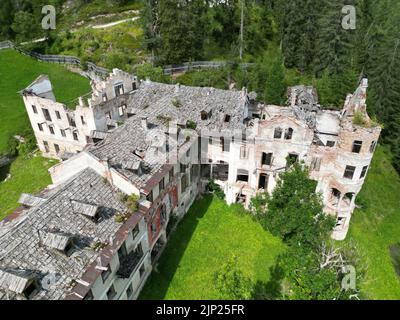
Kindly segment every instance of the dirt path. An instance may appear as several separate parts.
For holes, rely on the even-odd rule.
[[[140,18],[138,16],[131,18],[117,21],[105,24],[92,26],[88,26],[88,28],[99,29],[103,29],[112,27],[117,25],[123,23],[130,21],[135,21]]]

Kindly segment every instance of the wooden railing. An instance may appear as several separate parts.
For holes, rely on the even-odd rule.
[[[0,42],[0,50],[10,48],[14,49],[25,55],[30,56],[38,60],[46,62],[64,64],[65,64],[83,67],[80,59],[74,56],[56,55],[45,55],[30,51],[24,50],[20,46],[16,46],[13,42],[9,41]],[[220,68],[225,66],[229,63],[226,61],[196,61],[192,62],[187,62],[180,64],[163,66],[163,71],[165,75],[171,75],[175,73],[181,73],[193,70],[200,69],[211,69]],[[88,70],[93,72],[102,77],[107,77],[110,71],[106,68],[100,67],[95,64],[91,62],[87,62]],[[239,65],[245,69],[252,66],[252,63],[243,63]]]
[[[45,55],[31,51],[25,50],[20,47],[15,45],[12,41],[4,41],[0,43],[0,50],[5,49],[12,49],[16,50],[21,53],[43,62],[56,63],[60,64],[64,64],[82,67],[82,64],[80,59],[74,56],[58,55]],[[88,62],[87,65],[88,70],[93,72],[100,76],[104,77],[108,76],[110,71],[106,68],[100,67],[91,62]]]

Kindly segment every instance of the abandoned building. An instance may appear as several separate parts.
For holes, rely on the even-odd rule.
[[[49,170],[54,183],[38,195],[21,195],[19,213],[0,223],[0,299],[136,299],[168,239],[171,217],[182,218],[211,177],[222,187],[228,204],[240,202],[248,207],[253,196],[260,192],[272,192],[280,173],[290,167],[292,161],[301,161],[310,167],[310,177],[317,181],[317,191],[322,194],[325,212],[336,217],[337,223],[331,237],[338,240],[345,239],[357,196],[364,182],[381,130],[369,118],[366,111],[367,79],[363,80],[354,94],[348,96],[342,111],[322,110],[314,88],[302,86],[288,88],[288,106],[265,105],[256,101],[256,95],[245,90],[222,90],[211,88],[199,88],[142,81],[119,70],[114,70],[107,80],[92,83],[92,94],[80,98],[74,110],[56,102],[49,79],[43,75],[21,92],[40,149],[44,155],[63,160]],[[353,119],[362,117],[363,123],[359,124]]]

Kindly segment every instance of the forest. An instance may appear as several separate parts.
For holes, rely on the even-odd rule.
[[[384,126],[381,142],[390,146],[395,168],[400,172],[400,74],[400,2],[396,0],[243,0],[18,0],[2,0],[0,6],[0,40],[26,41],[47,34],[49,41],[37,50],[54,54],[65,52],[60,45],[62,36],[59,30],[49,32],[41,30],[38,23],[31,23],[42,19],[41,7],[45,4],[53,4],[59,12],[66,14],[64,8],[66,4],[75,4],[76,15],[87,7],[98,8],[97,13],[136,4],[140,10],[142,33],[140,48],[145,54],[136,59],[128,56],[138,54],[129,50],[121,50],[121,54],[109,60],[117,66],[145,75],[151,74],[158,81],[173,81],[162,76],[157,66],[200,60],[222,60],[231,62],[225,68],[189,73],[175,80],[188,85],[207,85],[227,88],[233,81],[238,89],[245,86],[250,90],[256,91],[260,100],[273,104],[284,104],[287,86],[301,83],[313,85],[317,88],[322,107],[340,109],[347,94],[353,92],[362,76],[369,79],[368,111],[371,116]],[[345,15],[342,10],[345,5],[354,7],[356,15],[355,28],[346,29],[341,25]],[[87,60],[86,53],[95,50],[90,47],[77,53]],[[72,17],[60,16],[65,28]],[[139,62],[147,64],[137,68],[131,64]],[[244,69],[240,63],[254,63]],[[101,55],[99,61],[106,59]]]
[[[146,2],[143,17],[146,47],[153,55],[156,64],[177,63],[191,60],[221,58],[239,63],[243,61],[256,63],[255,67],[245,70],[239,68],[234,72],[228,72],[239,86],[246,86],[251,90],[256,90],[260,98],[268,103],[283,103],[286,86],[301,82],[315,85],[319,91],[321,104],[325,107],[335,106],[340,108],[347,94],[353,91],[361,77],[368,77],[370,86],[368,100],[369,114],[381,123],[384,128],[381,142],[390,145],[394,157],[393,162],[397,170],[400,171],[400,107],[398,100],[400,93],[400,49],[400,3],[395,0],[298,0],[294,1],[276,0],[225,0],[196,1],[150,0]],[[352,5],[356,11],[355,29],[343,29],[342,22],[345,15],[341,9],[347,5]],[[205,78],[210,79],[209,73]]]

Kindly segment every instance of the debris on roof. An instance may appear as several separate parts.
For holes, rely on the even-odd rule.
[[[22,193],[18,201],[18,203],[19,203],[28,207],[34,207],[38,205],[39,205],[45,201],[47,200],[42,198],[29,194]]]

